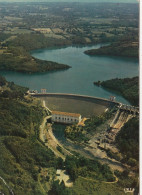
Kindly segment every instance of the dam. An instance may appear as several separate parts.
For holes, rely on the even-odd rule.
[[[86,117],[89,118],[93,116],[97,116],[103,113],[110,107],[119,106],[119,102],[114,101],[102,98],[99,98],[90,96],[86,96],[74,94],[70,94],[54,93],[31,93],[31,95],[40,99],[41,101],[45,101],[46,106],[51,110],[54,111],[66,112],[73,113],[80,113],[82,117]]]

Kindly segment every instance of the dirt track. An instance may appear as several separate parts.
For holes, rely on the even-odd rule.
[[[109,139],[113,142],[117,132],[118,132],[125,123],[127,121],[132,117],[126,114],[128,113],[121,112],[117,112],[111,124],[112,128],[116,127],[114,133],[113,131],[108,133],[106,130],[100,134],[92,137],[89,142],[90,144],[85,147],[81,146],[83,147],[82,149],[92,156],[89,157],[97,158],[100,162],[108,164],[111,168],[112,170],[116,170],[122,171],[124,170],[124,166],[118,161],[117,161],[114,159],[109,158],[104,150],[106,146],[111,149],[112,148],[116,153],[116,148],[114,147],[113,149],[113,144],[106,144],[102,141],[100,140]],[[52,124],[46,124],[46,122],[49,117],[49,116],[44,118],[43,122],[40,127],[40,138],[45,144],[47,146],[52,150],[57,157],[61,157],[64,161],[66,155],[72,155],[69,151],[65,149],[63,145],[57,140],[52,131]],[[57,150],[57,146],[59,146],[61,150],[62,151]],[[99,137],[100,141],[98,144],[97,141]],[[44,106],[46,109],[45,103]]]

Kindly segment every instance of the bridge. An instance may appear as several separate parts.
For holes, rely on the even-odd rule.
[[[125,111],[131,114],[135,115],[139,115],[139,107],[137,107],[129,105],[121,104],[121,102],[119,107],[120,111]]]

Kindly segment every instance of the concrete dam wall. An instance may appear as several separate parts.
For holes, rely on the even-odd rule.
[[[108,107],[112,107],[120,104],[117,102],[113,102],[109,100],[106,99],[93,97],[87,96],[77,95],[71,94],[47,93],[49,94],[33,94],[33,96],[34,96],[41,99],[41,101],[45,101],[46,105],[50,110],[55,111],[69,112],[74,113],[78,113],[82,115],[84,117],[90,117],[94,115],[97,115],[95,116],[102,114]]]
[[[80,95],[74,94],[70,94],[54,93],[48,93],[44,94],[38,93],[40,94],[33,94],[33,96],[38,97],[56,97],[72,99],[76,99],[85,101],[94,102],[98,104],[104,105],[106,106],[110,105],[111,106],[119,105],[121,103],[114,101],[112,101],[108,99],[95,97],[91,96]]]

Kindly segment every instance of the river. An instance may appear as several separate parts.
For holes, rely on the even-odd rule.
[[[114,92],[106,90],[100,87],[94,86],[93,82],[96,81],[101,80],[101,81],[110,79],[114,78],[118,78],[133,77],[138,75],[138,67],[139,67],[137,59],[117,57],[99,56],[89,56],[83,53],[84,51],[89,49],[98,48],[102,46],[102,44],[96,44],[98,45],[78,47],[80,46],[57,47],[45,49],[39,49],[31,52],[32,56],[44,60],[54,61],[60,63],[66,64],[71,66],[72,68],[66,70],[54,71],[45,73],[31,74],[20,73],[7,71],[0,71],[1,74],[6,77],[7,81],[14,81],[16,84],[29,87],[31,89],[37,89],[39,92],[41,88],[46,88],[48,92],[53,92],[68,93],[86,95],[100,97],[105,98],[109,98],[110,94],[116,96],[116,100],[129,105],[129,102],[125,100],[122,96]]]

